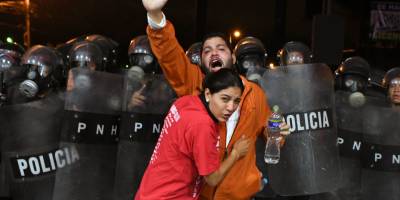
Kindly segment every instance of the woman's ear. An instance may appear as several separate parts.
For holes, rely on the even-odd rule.
[[[211,98],[211,93],[209,89],[207,87],[204,92],[205,96],[206,103],[207,102],[209,102]]]

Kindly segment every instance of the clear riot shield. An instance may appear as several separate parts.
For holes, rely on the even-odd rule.
[[[336,122],[333,83],[333,78],[329,67],[323,64],[308,64],[304,65],[299,65],[281,66],[274,69],[267,70],[263,76],[263,80],[261,85],[267,95],[270,106],[278,105],[286,121],[290,126],[291,135],[287,136],[285,144],[281,149],[281,155],[279,163],[274,165],[267,165],[268,173],[272,189],[278,194],[283,196],[306,195],[331,191],[337,188],[340,183],[341,174],[339,161],[338,150],[336,143]]]
[[[362,152],[361,192],[363,200],[374,200],[379,199],[392,200],[399,199],[400,195],[400,122],[400,111],[390,107],[382,107],[373,105],[366,108],[363,115],[364,122],[363,125],[364,142]]]
[[[355,106],[351,104],[351,93],[343,91],[335,91],[337,124],[338,128],[337,132],[338,136],[337,141],[339,147],[339,151],[341,163],[342,175],[342,181],[338,190],[333,193],[345,199],[360,199],[361,158],[360,160],[361,153],[362,141],[363,141],[362,134],[363,121],[362,116],[364,106]]]
[[[121,75],[100,72],[82,68],[75,68],[70,71],[68,81],[60,148],[62,149],[67,148],[75,150],[73,151],[64,153],[65,162],[59,164],[69,165],[57,171],[56,176],[53,199],[56,200],[63,200],[86,199],[107,200],[112,199],[117,151],[117,144],[118,140],[123,80]]]
[[[159,74],[141,74],[133,69],[125,72],[123,110],[121,121],[120,141],[119,143],[114,193],[114,199],[123,200],[129,200],[134,199],[136,192],[139,187],[142,177],[150,159],[161,130],[165,116],[176,97],[174,92],[167,82],[163,75]]]
[[[3,106],[0,110],[0,144],[2,155],[1,163],[2,167],[2,180],[0,184],[2,190],[10,197],[15,200],[51,200],[53,192],[55,176],[56,171],[63,167],[56,164],[56,155],[59,150],[58,147],[60,139],[60,126],[62,121],[64,100],[62,94],[51,93],[43,99],[21,104]]]

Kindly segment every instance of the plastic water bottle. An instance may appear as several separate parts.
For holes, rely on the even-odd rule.
[[[280,132],[280,128],[279,126],[282,122],[282,116],[279,112],[279,108],[277,105],[273,106],[273,112],[270,117],[268,121],[267,127],[268,131],[268,137],[265,150],[264,159],[266,163],[271,164],[276,164],[279,162],[280,156],[280,143],[281,139]]]

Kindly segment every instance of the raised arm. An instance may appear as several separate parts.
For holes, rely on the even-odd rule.
[[[161,9],[166,5],[167,0],[141,0],[148,13],[148,19],[149,25],[147,29],[147,33],[153,53],[157,58],[164,73],[164,74],[172,87],[179,96],[194,94],[198,94],[198,92],[201,87],[203,75],[199,67],[191,63],[176,38],[174,28],[171,22],[167,21]]]

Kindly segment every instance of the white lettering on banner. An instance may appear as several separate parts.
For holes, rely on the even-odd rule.
[[[43,173],[49,172],[50,170],[50,168],[45,165],[45,161],[43,155],[40,155],[39,157],[40,163]]]
[[[339,144],[339,145],[344,143],[344,139],[339,137],[337,139],[337,144]]]
[[[79,160],[79,155],[77,151],[74,147],[65,147],[65,148],[43,154],[25,157],[26,158],[17,158],[16,161],[19,174],[17,175],[21,177],[32,176],[30,175],[37,176],[56,171],[56,170],[72,164]]]
[[[134,131],[135,132],[136,132],[140,129],[142,129],[143,125],[142,123],[136,122],[134,128],[135,126]]]
[[[362,142],[360,141],[354,141],[353,146],[353,150],[355,150],[360,151]]]
[[[157,159],[158,155],[158,150],[160,147],[161,142],[164,136],[168,135],[168,130],[172,125],[178,121],[179,121],[180,117],[179,113],[175,105],[172,105],[165,119],[164,120],[164,124],[157,142],[150,160],[150,164],[153,164],[156,159]]]
[[[38,175],[40,173],[40,169],[39,162],[36,157],[32,157],[28,159],[28,161],[30,168],[32,174],[34,175]]]
[[[55,152],[55,156],[58,169],[59,168],[63,168],[65,165],[65,161],[62,156],[63,156],[64,152],[63,154],[63,151],[59,151],[59,150]]]
[[[103,135],[104,133],[104,125],[97,124],[96,131],[96,135]]]
[[[78,124],[78,128],[77,132],[80,133],[82,129],[83,130],[86,129],[86,123],[80,122]]]
[[[378,153],[375,153],[374,161],[376,162],[381,159],[382,159],[382,154]]]
[[[328,111],[324,110],[320,110],[322,111],[314,111],[310,112],[300,113],[289,114],[285,116],[285,120],[288,124],[290,127],[290,131],[293,132],[297,132],[304,131],[321,129],[326,128],[330,128],[331,126],[328,114]]]
[[[159,133],[160,131],[160,129],[161,125],[159,124],[153,124],[153,129],[152,133]]]
[[[56,169],[53,155],[52,153],[48,153],[49,158],[50,160],[51,170],[55,170]]]
[[[392,164],[400,164],[400,155],[393,155],[392,160]]]
[[[311,112],[313,113],[310,113],[310,119],[311,129],[317,129],[318,128],[318,124],[315,122],[314,121],[314,120],[316,117],[317,116],[315,112]]]
[[[23,176],[21,177],[25,176],[25,172],[24,171],[28,168],[28,164],[26,160],[22,159],[17,159],[18,166],[20,174],[20,176]]]
[[[93,128],[94,128],[95,125],[96,127],[95,135],[102,136],[104,136],[104,133],[108,134],[109,132],[111,136],[116,136],[118,133],[118,125],[116,124],[110,124],[112,125],[104,124],[100,123],[94,124],[89,123],[89,127],[88,128],[88,124],[84,122],[78,122],[77,131],[78,134],[83,132],[84,133],[88,132],[86,131],[94,132]],[[142,127],[137,127],[140,128]]]
[[[359,151],[361,150],[362,142],[363,141],[358,141],[353,139],[349,139],[350,143],[352,140],[353,144],[352,149],[354,151]],[[340,145],[344,144],[345,140],[341,137],[337,137],[337,144]]]
[[[117,133],[118,127],[117,125],[112,125],[111,131],[111,135],[115,135],[116,137]]]

